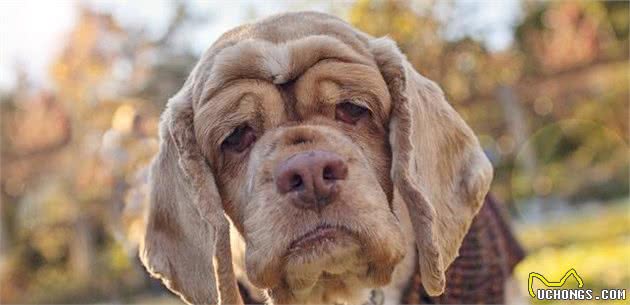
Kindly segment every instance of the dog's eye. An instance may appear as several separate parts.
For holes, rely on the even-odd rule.
[[[340,103],[336,107],[335,116],[336,120],[342,121],[346,123],[353,124],[369,113],[368,109],[355,104],[350,102],[345,101]]]
[[[237,152],[241,152],[245,150],[256,140],[256,136],[253,129],[247,125],[241,125],[234,130],[223,142],[221,145],[223,149],[232,150]]]

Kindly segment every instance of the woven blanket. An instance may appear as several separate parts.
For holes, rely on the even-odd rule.
[[[524,251],[515,238],[508,224],[508,217],[503,206],[488,195],[483,206],[473,222],[460,248],[460,254],[447,270],[445,292],[437,297],[428,297],[422,286],[419,271],[414,275],[405,291],[402,304],[504,304],[504,285],[517,263],[523,259],[525,255]]]

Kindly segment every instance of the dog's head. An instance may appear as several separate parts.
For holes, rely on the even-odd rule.
[[[245,267],[248,279],[278,303],[333,302],[350,295],[358,288],[385,286],[406,253],[405,240],[415,239],[423,284],[429,294],[440,294],[444,286],[444,271],[457,255],[458,248],[489,187],[492,170],[471,130],[450,106],[437,85],[416,73],[390,39],[369,37],[336,18],[315,12],[279,15],[226,33],[203,56],[179,93],[170,100],[162,118],[160,131],[161,147],[151,169],[151,200],[146,234],[140,254],[146,267],[189,303],[240,303],[233,270],[229,231],[231,222],[245,240]],[[403,236],[400,216],[392,204],[397,200],[404,202],[413,230],[413,236]]]

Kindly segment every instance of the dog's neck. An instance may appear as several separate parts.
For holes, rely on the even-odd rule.
[[[350,300],[342,300],[331,304],[338,305],[344,304],[367,305],[393,305],[400,304],[401,299],[404,289],[399,286],[397,282],[383,287],[374,289],[364,288],[356,294],[357,298]],[[265,304],[272,305],[274,301],[265,297],[264,292],[250,285],[242,285],[245,295],[243,297],[246,304]],[[407,285],[408,278],[403,287]]]
[[[345,301],[339,303],[335,302],[334,305],[350,304],[365,305],[391,305],[400,304],[401,291],[394,287],[387,286],[382,288],[368,289],[363,289],[358,293],[359,297],[352,303]],[[246,289],[244,298],[245,304],[265,304],[272,305],[273,301],[262,296],[263,292],[252,291],[251,288],[242,288]]]

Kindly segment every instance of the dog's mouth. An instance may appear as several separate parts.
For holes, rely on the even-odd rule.
[[[329,245],[333,245],[353,237],[348,229],[338,226],[324,225],[320,225],[300,237],[291,243],[288,249],[290,254],[309,252],[316,250],[319,248]]]

